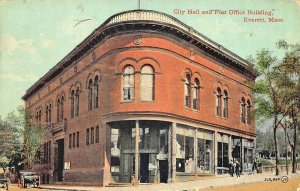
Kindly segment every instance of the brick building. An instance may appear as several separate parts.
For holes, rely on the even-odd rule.
[[[42,175],[44,182],[58,182],[84,184],[98,184],[105,185],[116,182],[168,182],[192,179],[198,176],[218,173],[227,166],[230,159],[240,161],[244,169],[251,167],[254,146],[255,128],[252,112],[253,96],[250,82],[254,82],[256,75],[245,60],[204,36],[170,15],[154,11],[142,10],[134,10],[120,13],[110,17],[39,80],[28,89],[23,97],[27,108],[32,112],[36,122],[49,128],[48,139],[40,153],[41,160],[33,166]]]

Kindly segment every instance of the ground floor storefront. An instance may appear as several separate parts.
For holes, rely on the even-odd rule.
[[[190,180],[194,180],[196,176],[220,174],[226,172],[230,160],[237,161],[241,164],[241,170],[252,168],[252,164],[254,153],[254,145],[253,143],[254,137],[248,137],[232,132],[216,130],[212,128],[204,128],[201,126],[196,126],[172,122],[173,121],[147,120],[143,120],[128,120],[107,122],[107,126],[108,136],[106,141],[110,148],[106,150],[109,162],[110,178],[110,183],[159,183],[176,182]]]
[[[186,119],[177,119],[172,116],[164,116],[145,114],[122,114],[102,118],[97,121],[99,129],[93,133],[92,128],[78,129],[76,133],[72,124],[68,125],[69,131],[66,125],[61,125],[51,130],[51,136],[43,146],[39,164],[35,164],[33,170],[37,171],[41,177],[42,183],[57,183],[89,185],[107,185],[111,183],[131,183],[135,184],[144,183],[165,183],[195,180],[203,176],[210,176],[227,172],[229,160],[238,161],[241,165],[241,170],[251,169],[254,156],[254,135],[235,130],[208,124],[201,124],[196,121],[191,122]],[[97,144],[94,134],[100,134]],[[79,128],[82,124],[76,124]]]

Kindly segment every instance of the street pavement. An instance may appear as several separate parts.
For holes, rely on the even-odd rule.
[[[238,178],[236,176],[232,177],[228,175],[220,175],[210,178],[206,178],[202,180],[197,180],[193,181],[164,184],[151,184],[126,187],[108,187],[82,186],[60,185],[41,185],[39,188],[49,190],[56,190],[79,191],[137,191],[199,191],[203,189],[212,188],[222,187],[227,186],[241,185],[258,182],[281,182],[287,184],[288,180],[295,178],[300,178],[300,173],[298,170],[297,174],[289,175],[284,175],[274,176],[274,173],[268,173],[247,175],[243,175]]]

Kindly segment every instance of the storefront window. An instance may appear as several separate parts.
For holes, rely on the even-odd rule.
[[[160,137],[159,144],[160,142],[159,149],[159,153],[162,154],[167,154],[168,152],[168,129],[160,129],[159,132],[159,139]]]
[[[240,148],[241,143],[239,138],[233,138],[232,144],[233,148],[232,149],[232,156],[234,161],[238,161],[241,162],[241,146]]]
[[[194,172],[195,168],[194,155],[194,139],[195,138],[191,137],[186,136],[185,139],[185,161],[186,159],[185,164],[185,172],[189,173]]]
[[[183,172],[190,173],[194,172],[195,167],[194,156],[194,138],[189,136],[179,135],[177,134],[176,138],[177,142],[176,149],[177,147],[176,158],[176,171],[179,172]]]
[[[209,173],[211,171],[212,157],[212,142],[211,140],[207,140],[201,139],[198,138],[198,143],[197,164],[197,172],[205,173]]]
[[[120,168],[120,133],[119,129],[114,129],[113,127],[111,130],[111,172],[118,172],[120,171],[119,166]]]
[[[139,149],[149,149],[150,147],[150,138],[149,127],[141,127],[143,128],[139,128]]]
[[[136,141],[135,139],[136,135],[136,130],[134,126],[132,129],[131,127],[131,149],[135,149],[135,145]]]
[[[228,167],[229,160],[228,157],[228,143],[218,142],[218,167]]]

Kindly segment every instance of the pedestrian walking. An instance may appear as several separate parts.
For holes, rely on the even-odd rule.
[[[255,169],[257,172],[257,160],[256,157],[253,161],[252,171],[254,174]]]
[[[236,172],[236,176],[239,177],[240,177],[240,164],[237,160],[236,162],[235,170]]]
[[[230,160],[229,165],[229,173],[231,177],[233,177],[234,169],[233,162],[234,161]]]

